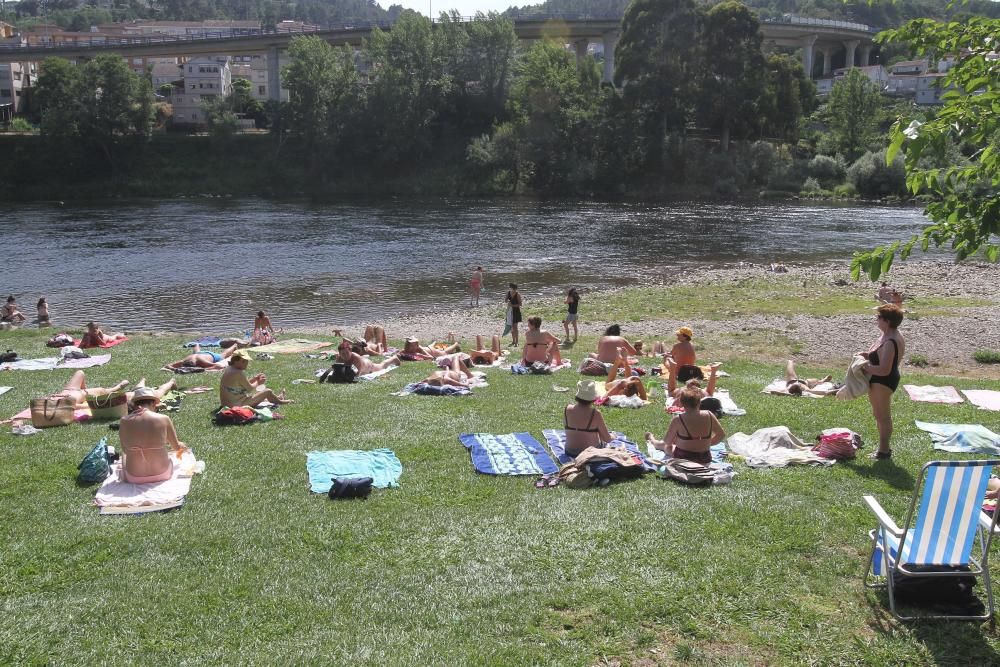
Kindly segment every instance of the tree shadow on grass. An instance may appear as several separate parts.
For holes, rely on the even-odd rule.
[[[915,483],[915,478],[908,470],[896,464],[892,458],[873,462],[869,465],[852,460],[842,462],[860,477],[880,479],[896,489],[913,491]]]

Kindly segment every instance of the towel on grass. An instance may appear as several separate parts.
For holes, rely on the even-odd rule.
[[[453,396],[472,395],[471,388],[450,385],[440,386],[429,385],[426,383],[420,382],[408,384],[399,391],[390,394],[396,396],[405,396],[413,394],[440,396]]]
[[[1000,391],[988,390],[961,390],[972,404],[979,408],[994,411],[1000,411]]]
[[[0,363],[0,371],[9,370],[51,370],[56,368],[60,358],[58,357],[48,357],[50,358],[24,359],[16,361]]]
[[[912,401],[951,404],[956,404],[964,402],[962,398],[953,386],[920,386],[907,384],[903,386],[907,394]]]
[[[733,469],[733,465],[723,462],[727,454],[726,448],[724,443],[719,443],[710,447],[712,460],[712,464],[719,464],[719,468],[713,468],[730,473]],[[649,460],[654,463],[661,463],[668,458],[666,453],[647,442],[647,450],[646,455]]]
[[[596,404],[603,404],[612,407],[621,408],[638,409],[650,405],[650,401],[641,399],[638,395],[629,396],[621,395],[614,395],[607,397],[597,399]]]
[[[89,421],[92,417],[92,412],[89,406],[84,406],[83,408],[79,408],[74,411],[74,421],[78,423]],[[30,408],[27,408],[5,421],[22,420],[31,420],[31,412]]]
[[[498,435],[479,433],[467,433],[459,435],[459,440],[470,452],[473,465],[477,472],[495,475],[538,475],[555,473],[559,468],[545,450],[543,446],[527,432]]]
[[[398,368],[398,366],[393,365],[370,373],[358,376],[359,379],[369,381],[374,380]]]
[[[5,386],[0,386],[0,395],[2,395],[13,389],[13,387]]]
[[[187,348],[200,347],[219,347],[222,339],[218,337],[210,336],[206,336],[190,342],[184,343],[183,347]]]
[[[966,453],[979,453],[995,455],[1000,455],[1000,436],[981,425],[961,424],[943,424],[915,421],[916,426],[929,434],[933,442],[933,449],[951,452]]]
[[[549,374],[572,366],[570,359],[563,359],[560,364],[551,364],[546,366],[543,362],[534,362],[528,365],[523,365],[520,361],[511,365],[511,372],[518,375],[529,374]],[[536,370],[535,363],[541,364]]]
[[[173,464],[173,475],[169,480],[143,484],[136,484],[125,481],[120,464],[113,465],[109,476],[97,491],[94,501],[101,509],[100,514],[130,514],[165,510],[182,505],[191,485],[193,475],[203,472],[205,466],[203,462],[196,460],[191,450],[185,450],[179,459],[174,451],[169,455]]]
[[[105,349],[113,347],[128,340],[128,337],[123,337],[119,338],[111,339],[99,346],[86,346],[86,348],[81,344],[83,339],[74,339],[73,345],[84,349],[97,348],[103,348]]]
[[[314,341],[306,339],[293,339],[256,347],[251,350],[255,354],[260,353],[277,354],[302,353],[309,352],[331,346],[333,342],[326,342]]]
[[[105,354],[103,355],[97,355],[87,358],[69,359],[65,359],[58,364],[59,368],[81,369],[105,365],[111,361],[112,354]]]
[[[714,398],[718,399],[721,405],[723,414],[729,416],[743,416],[747,414],[745,409],[739,408],[730,395],[728,390],[722,389],[717,389],[715,393],[710,397],[705,398]],[[684,408],[671,396],[668,395],[665,402],[665,407],[668,412],[675,414],[684,412]],[[666,384],[664,388],[666,391]]]
[[[834,460],[822,458],[815,453],[784,426],[778,426],[756,430],[751,436],[741,432],[730,435],[728,442],[729,450],[734,454],[744,457],[749,467],[784,467],[791,464],[820,465],[833,465]]]
[[[575,458],[565,453],[566,438],[564,429],[545,429],[542,434],[554,456],[560,464],[572,463]],[[632,453],[637,455],[642,459],[644,471],[655,471],[655,466],[639,449],[638,445],[630,440],[622,432],[610,431],[613,440],[605,446],[623,448]]]
[[[308,451],[306,465],[311,491],[315,493],[328,493],[332,485],[332,478],[372,477],[374,488],[398,487],[402,469],[401,462],[392,450],[383,448],[368,451],[356,450]]]
[[[837,393],[837,386],[830,382],[817,384],[813,389],[803,391],[802,396],[812,398],[821,398],[833,395]],[[787,383],[785,379],[781,378],[774,380],[762,390],[762,393],[792,396],[787,389]]]

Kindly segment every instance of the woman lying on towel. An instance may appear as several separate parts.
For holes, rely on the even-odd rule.
[[[93,348],[100,347],[115,340],[125,338],[125,334],[105,334],[95,322],[92,321],[87,324],[87,330],[82,339],[80,345],[81,348]]]
[[[436,358],[446,354],[451,354],[460,350],[460,346],[456,343],[440,348],[433,345],[426,347],[421,345],[419,339],[415,337],[409,337],[406,340],[402,351],[399,356],[402,360],[423,360]]]
[[[678,384],[684,385],[693,380],[701,381],[705,379],[704,373],[701,367],[693,364],[685,365],[678,365],[669,355],[664,361],[667,371],[668,382],[667,390],[670,395],[676,395]],[[717,371],[721,364],[715,363],[709,365],[709,372],[707,392],[709,396],[714,395],[717,378]]]
[[[680,391],[679,402],[685,411],[673,418],[663,439],[658,441],[649,431],[645,435],[647,442],[672,457],[690,460],[705,465],[711,463],[711,446],[720,442],[726,437],[725,431],[716,417],[712,412],[700,409],[701,401],[706,395],[698,386],[688,386]]]
[[[550,366],[557,366],[562,364],[559,348],[561,341],[549,332],[541,329],[542,319],[536,315],[528,318],[528,322],[521,362],[525,366],[529,366],[535,362],[542,362]]]
[[[450,368],[445,370],[436,371],[420,382],[433,386],[443,386],[448,385],[462,387],[469,387],[469,381],[473,376],[471,372],[462,362],[460,355],[455,355],[452,359]]]
[[[193,353],[178,361],[165,365],[164,369],[177,370],[181,368],[202,368],[208,370],[220,370],[228,367],[228,360],[238,347],[237,345],[233,345],[225,349],[221,354],[209,351],[202,351],[199,345],[195,345]]]
[[[347,364],[352,364],[359,375],[366,375],[374,372],[383,370],[391,366],[399,366],[401,362],[398,356],[394,355],[385,359],[381,362],[377,363],[372,362],[366,357],[359,354],[353,350],[351,342],[347,340],[342,340],[338,347],[337,361]]]
[[[599,341],[597,352],[588,354],[590,357],[607,364],[613,363],[621,356],[620,349],[630,355],[636,355],[636,350],[626,339],[621,336],[621,330],[619,325],[615,324],[608,327],[604,335]]]
[[[135,407],[134,411],[121,419],[119,432],[123,459],[122,463],[125,481],[136,484],[158,482],[170,479],[173,471],[172,462],[168,455],[168,448],[180,455],[187,447],[179,441],[172,420],[167,415],[159,415],[156,411],[160,398],[155,391],[141,386],[133,392],[132,402]]]
[[[801,396],[804,390],[814,389],[818,385],[824,383],[831,382],[832,376],[828,375],[821,379],[810,378],[800,379],[796,373],[794,361],[788,360],[786,364],[785,378],[786,384],[786,388],[789,394]]]
[[[480,334],[476,336],[476,349],[468,353],[473,365],[491,365],[502,356],[501,342],[500,336],[493,334],[490,349],[483,348],[483,338]]]
[[[599,410],[593,405],[598,396],[596,384],[588,379],[577,382],[577,390],[574,403],[566,406],[564,410],[564,425],[566,440],[565,451],[569,456],[576,457],[589,447],[601,447],[613,439]]]
[[[369,325],[366,326],[363,338],[365,344],[361,350],[355,348],[355,352],[364,355],[369,355],[374,354],[379,355],[383,354],[389,349],[385,332],[383,327],[378,325]]]
[[[631,396],[637,395],[644,401],[648,400],[646,388],[640,377],[633,377],[627,357],[621,355],[615,362],[610,369],[606,384],[606,396],[612,396],[616,395]],[[620,379],[617,378],[619,369],[622,369],[624,377]]]

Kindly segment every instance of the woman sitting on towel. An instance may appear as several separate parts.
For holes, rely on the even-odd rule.
[[[803,380],[799,378],[796,372],[794,361],[788,360],[786,364],[786,370],[785,374],[786,380],[786,388],[789,394],[801,396],[803,392],[814,388],[818,385],[824,383],[831,382],[832,376],[828,375],[821,379],[808,378]]]
[[[366,375],[393,366],[399,366],[401,362],[398,356],[394,355],[385,359],[381,362],[377,363],[373,362],[366,357],[359,354],[353,350],[351,342],[347,340],[342,340],[338,347],[338,352],[336,361],[347,364],[352,364],[359,375]]]
[[[715,415],[710,411],[699,409],[705,394],[698,386],[688,386],[680,391],[679,400],[684,412],[673,417],[663,440],[656,440],[650,432],[645,433],[647,442],[672,457],[690,460],[705,465],[711,463],[710,447],[720,442],[726,437],[726,433]]]
[[[473,376],[470,370],[463,364],[459,355],[455,355],[452,359],[451,364],[449,369],[437,371],[432,374],[420,382],[433,386],[446,386],[469,387],[469,381]]]
[[[872,459],[887,459],[891,457],[890,441],[893,429],[891,410],[891,399],[900,382],[900,362],[905,353],[905,342],[897,329],[903,318],[903,310],[897,304],[883,304],[876,309],[876,325],[881,334],[868,351],[859,354],[868,360],[863,369],[870,377],[869,398],[879,434],[879,449],[870,455]]]
[[[613,324],[607,328],[605,333],[599,341],[597,352],[588,354],[590,357],[607,364],[613,363],[621,356],[619,348],[630,355],[636,355],[636,350],[626,339],[621,336],[621,329],[619,325]]]
[[[251,337],[251,345],[258,346],[267,345],[276,342],[276,335],[273,327],[268,315],[263,311],[258,311],[253,324],[253,331]]]
[[[173,371],[183,368],[202,368],[206,370],[220,370],[228,367],[228,360],[238,347],[237,345],[233,345],[219,353],[208,351],[202,351],[199,345],[196,344],[193,353],[188,355],[181,360],[165,365],[164,368]]]
[[[476,349],[469,353],[470,360],[475,365],[491,365],[502,356],[501,342],[500,336],[493,334],[490,349],[483,348],[483,339],[481,335],[476,336]]]
[[[606,383],[606,396],[622,395],[628,397],[637,395],[644,401],[648,400],[646,388],[640,377],[632,377],[632,372],[627,357],[620,356],[611,367]],[[618,379],[618,374],[619,369],[623,370],[623,379]]]
[[[125,338],[125,334],[105,334],[100,328],[96,322],[91,321],[87,325],[87,330],[82,339],[80,345],[81,348],[93,348],[100,347],[116,340]]]
[[[559,348],[561,341],[549,332],[541,329],[542,319],[536,315],[528,318],[528,326],[526,331],[521,363],[523,365],[528,366],[535,362],[541,362],[551,366],[557,366],[562,364]]]
[[[294,402],[285,397],[284,390],[277,394],[264,386],[266,378],[263,372],[248,379],[245,372],[250,362],[251,358],[247,351],[241,349],[231,353],[229,367],[225,369],[220,381],[220,402],[223,408],[239,406],[257,407],[260,403],[267,401],[277,404],[288,404]]]
[[[157,414],[156,409],[161,399],[155,391],[141,386],[133,394],[132,400],[135,410],[121,419],[119,431],[123,460],[124,480],[131,483],[139,484],[165,481],[171,478],[174,467],[168,455],[168,448],[180,455],[186,448],[185,444],[179,441],[172,421],[168,416]]]
[[[566,442],[565,449],[566,454],[573,457],[580,455],[587,447],[601,447],[613,439],[599,410],[593,405],[598,396],[596,384],[588,379],[577,382],[577,390],[574,403],[566,406],[564,410],[564,425]]]

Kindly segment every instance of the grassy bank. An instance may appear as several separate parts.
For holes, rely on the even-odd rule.
[[[411,363],[371,384],[291,386],[291,379],[309,377],[319,362],[288,354],[250,365],[297,400],[281,422],[219,429],[209,422],[215,394],[189,395],[174,418],[180,436],[207,465],[180,511],[139,517],[100,517],[90,503],[95,488],[75,484],[75,465],[100,437],[118,438],[102,424],[73,425],[29,437],[0,433],[0,531],[6,538],[0,557],[0,663],[151,664],[211,663],[282,664],[592,664],[604,661],[632,664],[928,664],[987,664],[1000,662],[1000,637],[985,626],[950,624],[899,625],[889,620],[883,595],[866,593],[861,585],[870,520],[860,495],[874,493],[895,516],[900,517],[921,464],[955,455],[934,452],[912,419],[997,425],[995,416],[968,406],[916,404],[897,394],[895,459],[875,465],[866,459],[825,469],[751,470],[739,463],[733,486],[693,490],[651,477],[598,490],[535,490],[528,479],[477,476],[456,436],[463,431],[532,432],[559,425],[567,394],[552,392],[553,383],[571,387],[578,376],[518,377],[493,369],[489,387],[464,398],[393,397],[388,394],[429,371],[430,363]],[[729,433],[784,423],[806,440],[825,427],[846,426],[861,432],[870,450],[876,436],[866,403],[770,397],[757,392],[781,370],[773,365],[734,360],[722,383],[749,414],[723,420]],[[401,488],[376,492],[368,501],[335,503],[308,492],[304,456],[310,450],[392,447],[404,464]],[[167,377],[156,368],[182,354],[179,337],[138,337],[113,351],[113,363],[87,372],[92,385]],[[70,372],[3,372],[0,383],[16,387],[0,398],[0,415],[10,416],[32,397],[59,388]],[[663,432],[667,419],[656,406],[640,410],[604,410],[610,426],[639,439],[646,430]],[[31,358],[47,353],[37,332],[2,333],[2,343]],[[181,386],[217,385],[217,375],[180,376]],[[956,385],[1000,389],[1000,381],[956,381]],[[585,338],[568,356],[576,359],[595,342]],[[840,369],[802,367],[810,376]],[[920,383],[949,383],[948,379],[923,376]]]

